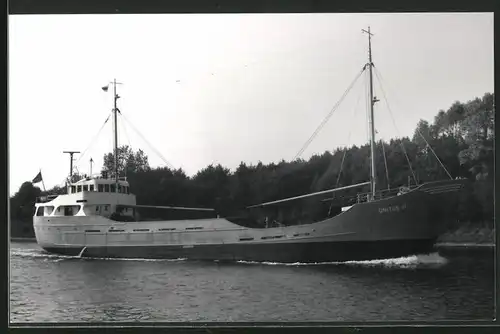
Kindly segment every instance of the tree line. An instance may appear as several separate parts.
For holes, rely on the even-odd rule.
[[[337,149],[314,155],[307,160],[301,159],[265,164],[248,164],[241,162],[234,172],[221,165],[209,165],[190,177],[181,169],[173,169],[165,167],[151,168],[147,157],[142,150],[135,152],[128,146],[118,147],[118,171],[121,176],[126,175],[132,191],[137,197],[137,204],[202,207],[214,208],[222,215],[235,215],[241,213],[245,206],[368,181],[370,176],[370,144],[342,149]],[[387,142],[379,141],[376,146],[377,189],[393,189],[405,184],[418,184],[429,181],[460,177],[472,180],[470,189],[461,194],[458,223],[468,222],[475,223],[493,222],[494,125],[494,93],[486,93],[483,97],[464,102],[455,102],[446,110],[440,110],[432,121],[419,120],[412,137],[394,138]],[[32,220],[34,197],[46,194],[65,194],[65,188],[57,187],[44,192],[27,181],[10,200],[11,218],[15,220]],[[113,175],[114,153],[106,153],[102,173]],[[310,198],[301,202],[301,211],[317,211],[319,199]],[[293,201],[271,209],[279,215],[284,210],[293,210],[300,205]],[[351,189],[346,194],[355,194],[360,189]]]

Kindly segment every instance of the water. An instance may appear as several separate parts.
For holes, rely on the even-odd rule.
[[[12,243],[10,253],[10,322],[17,322],[192,321],[328,321],[453,320],[491,320],[494,316],[494,268],[492,251],[441,255],[437,253],[389,260],[305,265],[301,264],[192,262],[183,260],[115,260],[81,259],[47,254],[34,243]]]

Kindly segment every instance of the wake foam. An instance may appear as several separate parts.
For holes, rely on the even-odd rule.
[[[157,259],[135,258],[105,258],[89,257],[71,256],[55,254],[49,253],[43,250],[35,249],[11,249],[10,252],[11,257],[28,258],[37,259],[35,258],[40,258],[49,260],[53,260],[55,262],[59,262],[63,260],[94,260],[117,261],[129,261],[152,262],[176,262],[188,260],[186,258],[170,259]]]
[[[285,266],[301,266],[336,265],[343,266],[366,267],[402,268],[410,268],[410,269],[426,267],[439,267],[448,263],[448,260],[440,255],[436,251],[436,253],[418,255],[414,255],[406,257],[387,259],[370,260],[360,261],[323,262],[313,263],[303,263],[299,262],[293,263],[266,262],[246,261],[237,261],[238,263],[247,264],[272,265]]]
[[[412,255],[412,256],[388,259],[384,259],[360,261],[326,262],[310,263],[300,263],[302,262],[291,263],[247,261],[235,261],[240,264],[259,265],[282,266],[330,266],[335,265],[340,266],[363,267],[400,268],[407,268],[411,269],[422,268],[431,268],[440,267],[448,263],[448,260],[436,252],[430,254]],[[169,259],[124,258],[106,258],[84,257],[61,255],[50,253],[40,249],[33,249],[15,248],[10,250],[11,257],[19,258],[42,259],[55,262],[59,262],[65,260],[83,260],[116,261],[129,261],[152,262],[177,262],[185,261],[189,260],[185,258]],[[220,262],[216,260],[212,262]]]

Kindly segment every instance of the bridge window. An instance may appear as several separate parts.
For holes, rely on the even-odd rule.
[[[69,205],[65,206],[62,206],[58,207],[57,212],[59,212],[63,211],[63,215],[66,216],[73,216],[79,211],[80,207],[77,205]]]
[[[110,185],[109,184],[105,184],[104,186],[104,190],[105,192],[109,192],[110,188]]]
[[[83,186],[79,185],[77,187],[77,192],[81,192],[82,191],[82,187]]]
[[[72,185],[74,186],[71,186],[71,193],[76,193],[76,186]]]
[[[44,211],[46,216],[49,216],[54,210],[54,206],[46,206]]]
[[[105,205],[104,207],[104,211],[108,211],[108,205]]]
[[[121,185],[120,186],[118,183],[117,188],[118,191],[116,192],[121,193],[122,193],[122,189]]]
[[[88,191],[88,185],[83,185],[83,191]]]
[[[43,216],[44,214],[44,208],[45,207],[42,206],[38,207],[36,214],[36,216]]]
[[[103,192],[104,190],[104,185],[102,184],[98,184],[98,192]]]
[[[94,190],[94,185],[93,184],[89,186],[89,191],[93,192]]]
[[[115,184],[111,184],[110,187],[110,192],[114,193],[115,191],[116,185]]]

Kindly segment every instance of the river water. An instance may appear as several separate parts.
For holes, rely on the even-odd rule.
[[[453,252],[446,254],[436,253],[389,260],[303,265],[299,264],[194,262],[182,260],[113,260],[83,259],[47,254],[34,243],[10,243],[10,319],[11,323],[150,321],[160,322],[181,321],[223,322],[232,321],[256,322],[263,321],[357,321],[426,320],[492,320],[494,316],[494,262],[493,251]]]

